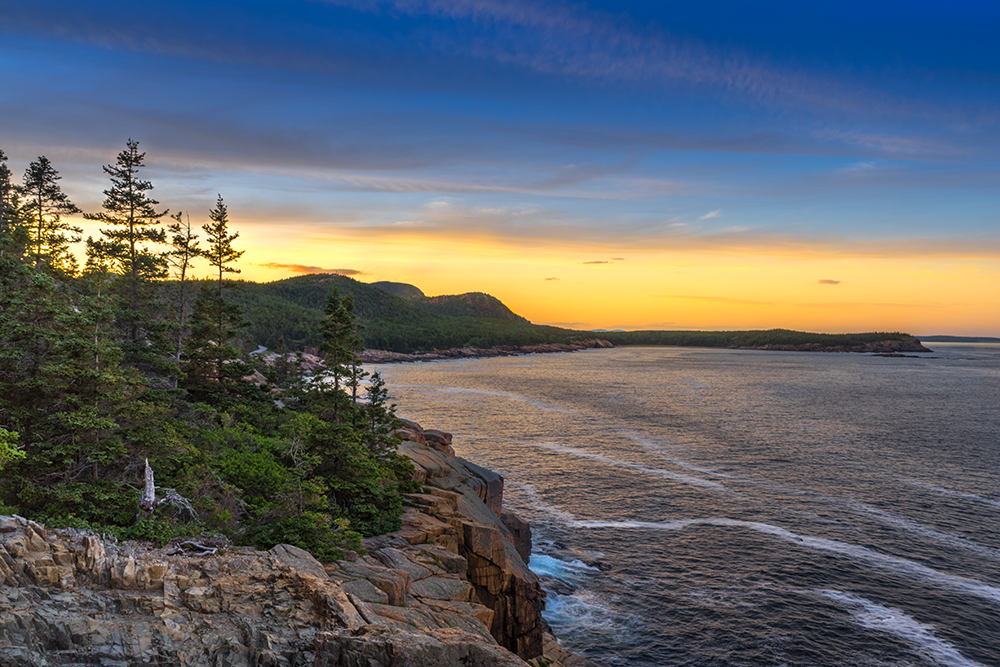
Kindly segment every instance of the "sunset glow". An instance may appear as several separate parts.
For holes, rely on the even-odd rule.
[[[414,284],[429,295],[487,291],[533,322],[585,329],[734,329],[778,327],[830,332],[903,330],[914,334],[1000,335],[1000,94],[994,84],[1000,58],[988,36],[999,20],[990,6],[875,8],[859,3],[825,10],[784,2],[753,10],[741,3],[721,3],[711,11],[636,3],[476,2],[291,2],[282,10],[264,3],[182,3],[145,8],[140,21],[127,22],[111,3],[72,4],[48,0],[0,10],[0,143],[17,175],[36,156],[46,154],[63,176],[62,187],[85,212],[97,211],[107,182],[101,171],[130,137],[139,140],[162,207],[186,211],[199,226],[221,192],[244,250],[241,278],[264,282],[312,272],[338,272],[365,282],[388,280]]]

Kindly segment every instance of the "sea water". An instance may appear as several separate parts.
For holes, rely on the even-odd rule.
[[[400,415],[454,433],[457,454],[498,471],[506,478],[505,503],[531,522],[535,542],[530,564],[547,592],[546,618],[566,648],[611,666],[832,665],[964,666],[1000,665],[1000,346],[932,345],[935,351],[920,358],[688,348],[622,348],[562,354],[380,366]]]

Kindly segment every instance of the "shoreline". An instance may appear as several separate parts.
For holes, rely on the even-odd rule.
[[[900,357],[913,356],[904,353],[928,354],[935,352],[923,346],[918,339],[901,341],[891,340],[852,346],[825,346],[818,343],[797,344],[775,344],[751,346],[616,345],[602,339],[592,339],[568,344],[548,344],[529,346],[497,346],[489,348],[466,347],[410,353],[400,353],[381,350],[365,350],[361,356],[362,364],[408,363],[447,360],[504,357],[538,354],[573,352],[588,349],[603,349],[637,347],[691,348],[828,353],[853,353]]]
[[[380,364],[385,363],[401,363],[471,358],[484,358],[518,356],[533,354],[542,354],[572,352],[588,349],[607,348],[617,347],[607,341],[599,339],[591,339],[567,344],[559,343],[525,346],[496,346],[488,348],[463,347],[412,353],[400,353],[381,350],[366,350],[361,354],[362,363]]]
[[[413,461],[421,492],[405,494],[401,529],[363,540],[367,554],[347,552],[342,560],[322,564],[301,548],[283,544],[266,551],[236,546],[223,539],[202,537],[199,543],[175,541],[160,548],[149,542],[109,540],[88,530],[52,529],[17,516],[0,516],[0,652],[22,665],[56,663],[173,664],[196,667],[302,664],[331,667],[361,664],[407,664],[416,667],[461,664],[471,667],[602,667],[561,647],[542,616],[545,595],[538,578],[526,565],[531,549],[530,524],[503,506],[504,477],[455,455],[450,434],[401,419],[399,453]],[[184,549],[194,543],[202,552]]]

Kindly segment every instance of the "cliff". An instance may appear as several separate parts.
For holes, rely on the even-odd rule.
[[[367,555],[324,565],[303,550],[284,544],[265,552],[206,539],[158,548],[143,542],[118,543],[78,529],[49,529],[18,517],[0,517],[0,666],[83,665],[118,667],[159,664],[187,667],[311,666],[318,667],[467,665],[473,667],[526,665],[525,659],[555,667],[594,664],[565,652],[544,630],[542,593],[536,577],[523,563],[530,548],[530,527],[502,507],[503,477],[453,455],[450,435],[405,422],[400,451],[414,460],[426,493],[410,494],[401,531],[366,540]]]

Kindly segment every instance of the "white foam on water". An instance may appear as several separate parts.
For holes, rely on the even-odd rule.
[[[838,554],[894,574],[900,574],[956,592],[974,596],[1000,606],[1000,589],[990,586],[979,581],[941,572],[906,559],[879,553],[868,548],[829,539],[800,535],[783,528],[769,524],[723,518],[683,519],[660,522],[619,521],[575,521],[569,526],[580,528],[633,528],[657,530],[682,530],[690,526],[699,525],[746,528],[781,539],[805,548]]]
[[[975,494],[949,489],[930,484],[921,483],[916,481],[903,479],[902,482],[908,485],[929,490],[944,495],[966,499],[970,500],[996,508],[1000,508],[1000,500],[996,500],[979,496]]]
[[[544,411],[576,416],[582,414],[577,411],[559,406],[518,394],[461,387],[439,385],[391,383],[387,382],[387,386],[391,388],[423,389],[432,391],[436,394],[469,394],[479,396],[487,396],[517,401]]]
[[[985,546],[963,537],[939,531],[860,502],[850,502],[847,506],[867,514],[890,526],[932,539],[945,544],[1000,561],[1000,550]]]
[[[727,478],[731,476],[729,474],[720,472],[704,467],[696,465],[675,457],[668,456],[662,452],[663,444],[663,440],[652,438],[624,430],[618,430],[618,435],[637,443],[645,450],[655,453],[659,457],[668,462],[685,469],[716,477]]]
[[[576,520],[573,514],[567,511],[549,504],[542,498],[535,485],[528,483],[518,482],[505,480],[505,487],[509,490],[513,490],[516,496],[519,492],[533,509],[548,515],[557,521],[564,524],[568,524]]]
[[[622,460],[566,446],[540,442],[533,442],[532,446],[599,461],[610,465],[669,479],[700,488],[728,492],[725,486],[719,483],[685,474],[658,468],[651,468],[634,462]]]
[[[641,619],[633,614],[623,614],[615,609],[599,594],[583,589],[579,589],[568,595],[558,595],[550,594],[546,599],[546,607],[544,614],[547,621],[557,626],[565,626],[575,633],[591,633],[612,634],[617,641],[621,641],[634,628],[641,625]]]
[[[950,643],[935,636],[933,625],[922,623],[898,609],[884,606],[862,597],[839,591],[829,590],[817,590],[819,594],[846,607],[855,621],[864,628],[892,635],[906,642],[914,653],[942,667],[985,667],[980,663],[966,658]]]
[[[533,552],[530,559],[529,568],[538,575],[547,575],[562,579],[579,577],[581,573],[590,572],[599,572],[600,570],[579,560],[565,561],[546,554],[539,554]]]

